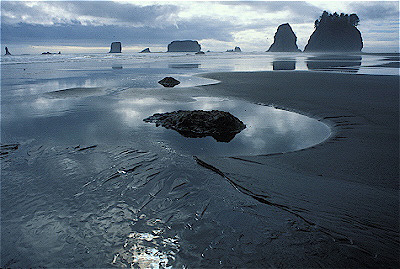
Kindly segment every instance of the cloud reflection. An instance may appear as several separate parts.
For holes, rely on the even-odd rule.
[[[194,102],[176,102],[172,100],[165,100],[160,96],[156,98],[135,98],[128,100],[119,100],[115,110],[120,116],[123,123],[138,132],[143,132],[145,136],[151,136],[159,141],[163,141],[173,148],[196,154],[230,155],[245,154],[263,154],[292,151],[311,146],[321,142],[329,136],[330,132],[329,127],[314,119],[299,114],[268,106],[257,105],[242,101],[211,97],[196,97]],[[229,112],[243,122],[247,127],[228,143],[219,143],[210,138],[189,138],[181,137],[172,130],[158,128],[153,125],[143,122],[143,119],[157,113],[173,112],[179,110],[219,110]]]

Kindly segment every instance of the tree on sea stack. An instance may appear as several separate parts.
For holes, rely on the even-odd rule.
[[[361,51],[363,44],[361,33],[357,28],[359,21],[359,17],[355,14],[350,15],[342,13],[340,15],[336,13],[331,14],[325,11],[314,23],[315,30],[311,36],[304,50],[306,52],[352,52]]]

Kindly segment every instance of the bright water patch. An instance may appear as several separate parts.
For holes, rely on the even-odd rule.
[[[119,101],[118,113],[121,113],[124,124],[132,127],[132,131],[143,134],[178,151],[194,155],[200,154],[226,156],[235,155],[255,155],[288,152],[310,147],[323,141],[330,136],[330,130],[328,126],[312,118],[296,113],[272,107],[249,103],[244,101],[209,97],[196,97],[193,101],[182,104],[167,101],[161,102],[154,98]],[[247,127],[239,133],[229,142],[219,142],[211,137],[197,138],[184,137],[173,130],[169,130],[139,121],[155,113],[176,111],[177,110],[217,110],[229,112],[245,123]]]
[[[288,152],[308,148],[323,141],[331,135],[329,127],[317,120],[306,116],[269,106],[253,104],[245,101],[212,97],[195,97],[185,96],[180,88],[174,91],[152,90],[151,96],[147,90],[132,89],[123,92],[100,96],[90,96],[86,98],[71,98],[67,90],[56,92],[52,94],[41,95],[35,99],[11,106],[6,108],[7,114],[3,119],[3,125],[2,132],[4,140],[13,143],[19,143],[24,141],[33,140],[42,145],[92,145],[96,144],[119,145],[126,145],[147,150],[153,150],[162,148],[182,154],[197,155],[231,156],[238,155],[255,155]],[[219,110],[229,112],[245,123],[247,127],[229,142],[218,142],[211,137],[197,138],[184,137],[175,131],[156,126],[142,120],[156,113],[172,112],[179,110]],[[77,89],[72,87],[71,91],[75,93]],[[78,88],[80,95],[84,88]],[[88,88],[90,94],[94,88]]]

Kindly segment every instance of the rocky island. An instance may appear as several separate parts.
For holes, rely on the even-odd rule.
[[[297,38],[291,27],[288,23],[279,26],[274,36],[274,41],[272,45],[270,47],[267,52],[300,52],[296,43],[297,42]]]
[[[8,49],[8,47],[5,47],[5,55],[11,55],[11,54]]]
[[[363,47],[363,43],[360,31],[356,27],[359,22],[359,17],[355,14],[350,15],[341,13],[340,15],[336,13],[332,14],[324,11],[320,18],[314,22],[315,30],[311,36],[304,50],[306,52],[355,52],[360,51]]]
[[[122,49],[122,47],[121,42],[112,42],[111,44],[111,48],[109,53],[121,53]]]
[[[151,53],[150,48],[146,48],[141,51],[139,52],[142,53]]]
[[[179,110],[179,111],[164,113],[158,113],[143,120],[143,121],[151,123],[156,123],[156,126],[162,126],[168,129],[173,129],[185,137],[198,138],[209,136],[212,136],[217,142],[230,142],[237,134],[247,127],[243,122],[228,112],[220,111],[217,110],[207,111],[200,110],[188,111]]]
[[[227,52],[241,52],[241,48],[237,46],[232,50],[233,49],[228,49]]]
[[[185,40],[183,41],[173,41],[169,44],[168,45],[168,52],[198,52],[201,50],[201,46],[198,42],[198,41],[189,40]]]

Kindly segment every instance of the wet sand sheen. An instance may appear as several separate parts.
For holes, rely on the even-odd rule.
[[[370,259],[382,265],[396,267],[399,263],[399,224],[398,215],[399,211],[398,188],[399,154],[398,121],[399,115],[398,100],[399,76],[376,76],[298,72],[286,73],[258,72],[260,73],[219,73],[204,75],[222,82],[217,85],[203,87],[204,91],[223,96],[232,96],[245,99],[249,101],[271,103],[301,111],[315,117],[331,122],[337,134],[324,143],[306,150],[275,156],[243,156],[239,158],[224,158],[202,157],[203,161],[223,172],[235,175],[232,180],[239,182],[253,193],[262,193],[266,191],[275,193],[271,200],[278,203],[287,202],[288,196],[294,197],[288,201],[293,206],[303,208],[301,215],[319,225],[347,236],[354,244],[370,253]],[[234,87],[240,83],[240,89]]]
[[[216,100],[240,100],[244,103],[271,104],[309,115],[334,126],[335,135],[326,141],[310,148],[286,154],[226,157],[198,154],[193,159],[190,154],[179,152],[165,140],[155,139],[144,149],[152,138],[127,132],[119,135],[109,123],[121,122],[121,115],[135,116],[141,122],[146,115],[135,115],[141,102],[149,101],[148,90],[141,95],[135,90],[111,96],[94,96],[85,99],[65,98],[74,105],[50,115],[61,127],[67,122],[65,139],[58,144],[36,140],[21,139],[21,143],[2,146],[2,252],[5,266],[26,267],[63,267],[160,266],[212,268],[219,267],[398,267],[398,199],[397,195],[398,151],[398,77],[366,76],[300,72],[260,73],[220,73],[207,75],[222,82],[215,85],[183,89],[173,89],[162,98],[157,89],[150,93],[171,102],[192,103],[201,96]],[[48,111],[41,109],[38,118],[50,117]],[[129,117],[125,120],[126,130],[132,131],[131,121]],[[56,105],[46,107],[54,111],[61,101],[51,99]],[[54,136],[65,137],[52,125]],[[47,119],[40,119],[48,131]],[[82,137],[70,129],[82,130]]]

